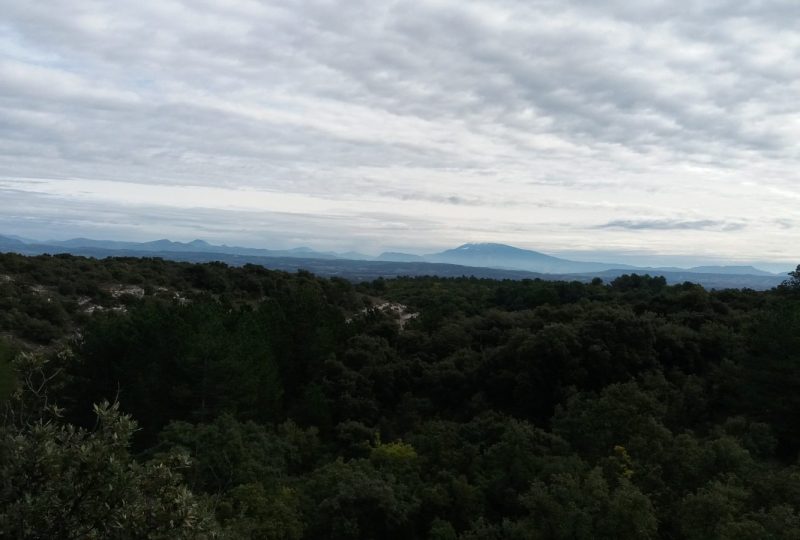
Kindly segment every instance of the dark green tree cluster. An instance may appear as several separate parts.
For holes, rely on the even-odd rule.
[[[132,539],[136,538],[185,540],[219,538],[221,533],[210,507],[187,488],[179,472],[189,464],[188,455],[173,453],[167,460],[140,462],[131,457],[129,444],[137,425],[129,416],[121,413],[117,404],[102,403],[92,408],[96,421],[92,429],[84,429],[63,421],[60,410],[50,400],[51,385],[58,375],[42,358],[24,354],[14,360],[14,369],[19,385],[4,401],[0,431],[0,534],[3,538],[69,539]]]
[[[73,316],[69,309],[52,351],[68,344],[70,353],[53,356],[52,401],[65,408],[58,418],[6,427],[8,464],[2,502],[31,531],[53,526],[42,507],[60,508],[76,495],[54,479],[79,474],[77,450],[87,446],[94,470],[131,489],[130,538],[159,537],[162,512],[193,516],[181,534],[257,539],[729,539],[800,538],[800,297],[795,272],[783,286],[767,292],[743,290],[709,291],[690,283],[669,287],[661,277],[629,275],[604,283],[422,278],[401,278],[364,284],[216,264],[195,265],[136,259],[4,258],[2,270],[14,285],[55,287],[58,279],[72,281],[82,294],[93,286],[107,309]],[[57,452],[59,457],[41,471],[30,504],[18,485],[36,466],[18,453]],[[89,502],[61,527],[115,537],[94,522]],[[0,355],[0,374],[12,356],[35,340],[22,332]],[[120,302],[119,285],[140,285],[146,292]],[[401,318],[394,310],[368,307],[389,302],[410,317]],[[73,481],[91,502],[100,494]],[[179,506],[168,507],[148,486]],[[6,394],[25,383],[16,377]],[[139,423],[135,434],[126,413]]]

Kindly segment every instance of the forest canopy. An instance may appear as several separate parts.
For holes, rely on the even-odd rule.
[[[0,258],[0,395],[4,407],[0,442],[0,534],[23,538],[503,539],[735,539],[800,538],[800,269],[773,291],[708,290],[690,283],[668,286],[662,277],[631,275],[592,283],[433,277],[385,279],[354,285],[344,280],[270,271],[255,265],[195,264],[132,258],[91,259],[66,255],[29,257],[3,253]]]

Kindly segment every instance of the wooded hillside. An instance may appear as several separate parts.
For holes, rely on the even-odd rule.
[[[401,278],[354,285],[344,280],[270,271],[254,265],[195,264],[131,258],[34,257],[0,254],[0,394],[5,410],[0,449],[0,529],[9,537],[50,538],[499,539],[737,539],[800,538],[800,273],[773,291],[709,291],[691,283],[669,287],[662,278],[628,275],[610,282],[495,281],[470,278]]]

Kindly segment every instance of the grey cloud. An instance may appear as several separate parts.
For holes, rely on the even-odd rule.
[[[0,208],[0,231],[19,234],[38,239],[62,239],[78,236],[106,239],[132,239],[168,237],[183,240],[190,240],[200,237],[211,240],[265,247],[295,247],[301,244],[321,248],[334,248],[342,245],[343,238],[349,247],[372,247],[376,253],[380,251],[383,238],[398,231],[408,235],[409,246],[413,242],[415,231],[435,232],[442,224],[432,219],[414,218],[405,215],[373,212],[367,210],[347,215],[229,210],[210,208],[176,208],[168,206],[116,204],[83,200],[63,200],[52,196],[4,188],[0,188],[0,198],[4,203]]]
[[[636,230],[709,230],[736,231],[744,228],[746,224],[738,222],[730,222],[704,219],[700,220],[656,219],[646,219],[644,220],[614,220],[598,226],[598,228],[623,229]]]
[[[398,190],[387,190],[379,192],[379,195],[386,197],[403,201],[417,201],[438,203],[459,206],[480,206],[503,207],[518,206],[524,204],[531,204],[522,202],[522,201],[498,198],[488,195],[479,197],[450,193],[434,193],[418,191]]]
[[[663,1],[511,0],[465,2],[293,0],[289,1],[143,0],[132,3],[0,1],[0,176],[81,178],[167,184],[251,187],[369,201],[371,197],[394,197],[401,203],[430,202],[469,209],[492,206],[502,210],[556,208],[607,208],[605,215],[582,214],[576,230],[604,221],[597,231],[740,230],[745,225],[719,216],[739,214],[723,207],[706,220],[623,219],[611,206],[652,206],[652,216],[681,214],[709,216],[706,200],[722,200],[732,183],[744,179],[777,186],[794,181],[798,163],[797,74],[800,70],[800,4],[721,0],[687,4]],[[404,215],[407,221],[425,232],[424,216]],[[482,191],[464,184],[484,178]],[[771,209],[772,215],[791,215],[784,207]],[[508,218],[509,231],[526,230]],[[774,221],[774,231],[787,230],[785,223]],[[415,170],[398,180],[392,172]],[[454,174],[443,180],[436,173],[456,170]],[[705,189],[708,199],[689,195]],[[386,174],[364,175],[365,167]]]
[[[68,15],[56,19],[51,10],[21,5],[7,10],[23,30],[19,34],[59,47],[72,48],[77,57],[106,73],[130,67],[158,80],[167,77],[182,85],[214,91],[246,93],[251,85],[353,102],[425,118],[468,118],[476,132],[500,124],[510,130],[526,129],[518,114],[530,107],[551,122],[551,131],[582,141],[603,141],[644,150],[651,145],[667,145],[683,156],[734,146],[780,152],[785,145],[771,130],[755,129],[737,113],[738,106],[777,90],[791,79],[777,80],[738,69],[733,63],[744,55],[741,44],[730,36],[720,35],[702,61],[685,64],[672,60],[673,53],[648,44],[650,30],[675,41],[673,47],[709,45],[697,38],[678,40],[684,28],[698,23],[669,9],[674,35],[660,25],[661,19],[641,18],[635,28],[611,5],[599,22],[591,25],[587,15],[599,10],[578,2],[570,12],[545,3],[533,4],[500,3],[498,9],[515,10],[515,19],[494,27],[467,7],[400,2],[391,4],[356,2],[334,5],[321,2],[297,2],[283,6],[272,5],[250,12],[225,4],[205,4],[203,13],[191,4],[174,4],[173,10],[157,9],[148,3],[122,14],[102,13],[112,24],[106,30],[93,30]],[[724,9],[699,11],[693,15],[715,23],[735,21],[741,10],[732,2]],[[773,31],[773,25],[754,18],[752,25],[761,32]],[[132,20],[116,35],[112,33],[122,17]],[[171,28],[170,36],[148,28]],[[664,7],[638,11],[657,12]]]

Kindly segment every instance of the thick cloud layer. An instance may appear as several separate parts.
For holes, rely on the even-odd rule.
[[[508,1],[154,0],[121,3],[96,0],[24,2],[0,0],[0,197],[0,224],[5,232],[58,236],[204,238],[278,247],[300,242],[317,247],[363,250],[435,248],[470,241],[501,241],[548,251],[642,251],[788,261],[800,256],[800,151],[800,30],[800,3],[784,1],[643,2],[595,1]]]

